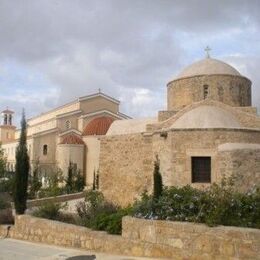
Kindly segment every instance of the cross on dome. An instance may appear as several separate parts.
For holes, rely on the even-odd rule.
[[[211,50],[212,49],[208,46],[207,45],[205,49],[204,49],[206,53],[206,58],[210,58],[210,53],[209,53]]]

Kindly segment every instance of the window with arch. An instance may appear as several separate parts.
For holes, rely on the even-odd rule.
[[[208,85],[204,85],[203,88],[203,96],[205,100],[208,96],[209,94],[209,86]]]
[[[48,151],[48,145],[44,144],[46,145],[43,145],[43,155],[47,155]]]
[[[66,129],[70,129],[71,127],[71,121],[69,120],[68,119],[65,123],[65,127]]]

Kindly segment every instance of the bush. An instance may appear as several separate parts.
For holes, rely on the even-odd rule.
[[[76,192],[81,192],[84,188],[84,178],[81,174],[79,170],[78,170],[72,165],[74,164],[70,162],[68,169],[68,176],[66,180],[66,187],[65,185],[68,194]]]
[[[106,202],[101,192],[95,191],[86,192],[85,201],[77,204],[77,210],[80,220],[79,224],[95,230],[101,230],[106,231],[111,234],[121,234],[122,226],[122,220],[123,216],[130,214],[131,208],[122,209],[117,207],[110,203]]]
[[[232,184],[224,180],[220,185],[214,184],[208,189],[203,191],[187,186],[179,188],[177,187],[164,188],[163,193],[157,201],[154,201],[152,196],[147,195],[146,193],[142,196],[141,200],[135,203],[133,211],[136,217],[154,219],[178,221],[184,221],[205,223],[210,226],[217,225],[227,225],[247,227],[260,228],[260,190],[255,188],[251,192],[245,193],[239,193],[233,188]]]
[[[49,202],[45,202],[47,203],[44,203],[37,209],[33,212],[33,215],[37,217],[50,219],[53,220],[59,220],[60,214],[61,214],[61,210],[64,209],[65,206],[60,203]]]
[[[4,209],[0,209],[0,224],[14,224],[14,219],[12,213],[12,209],[10,208],[6,208]]]
[[[11,207],[10,203],[7,202],[0,198],[0,210],[6,209],[7,208],[11,208]]]

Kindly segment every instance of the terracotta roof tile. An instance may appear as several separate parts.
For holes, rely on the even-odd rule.
[[[74,134],[68,134],[64,136],[60,144],[83,144],[83,145],[85,144],[81,138],[81,137],[78,136]]]
[[[94,119],[87,124],[83,132],[83,135],[105,135],[107,132],[110,126],[114,120],[112,117],[102,116],[104,117],[99,117]]]

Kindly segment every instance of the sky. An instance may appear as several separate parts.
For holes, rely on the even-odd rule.
[[[239,70],[241,74],[251,79],[253,104],[260,109],[260,1],[256,0],[196,0],[57,0],[0,0],[0,110],[8,107],[16,112],[16,124],[20,118],[21,112],[24,107],[28,118],[85,95],[96,93],[99,89],[121,101],[120,111],[135,118],[156,116],[158,110],[166,110],[166,84],[186,66],[205,57],[205,46],[211,46],[211,57],[225,61]]]

